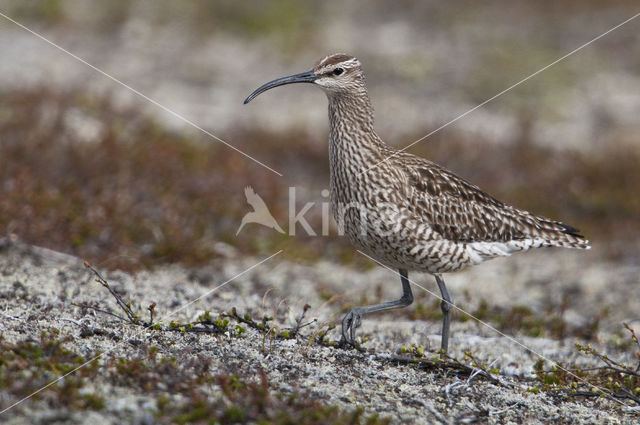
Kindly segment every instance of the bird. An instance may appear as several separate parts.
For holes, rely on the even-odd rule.
[[[251,186],[246,186],[244,192],[248,204],[251,205],[254,211],[248,213],[243,217],[240,225],[236,233],[236,237],[240,232],[246,223],[256,223],[273,229],[281,233],[286,233],[279,225],[269,210],[264,201],[254,190]]]
[[[296,83],[309,83],[322,88],[328,99],[330,180],[330,203],[333,216],[342,232],[357,249],[385,266],[398,270],[403,292],[399,299],[373,305],[353,307],[342,319],[342,343],[357,348],[356,332],[365,314],[408,306],[414,301],[407,272],[425,272],[434,276],[441,295],[440,307],[443,314],[440,351],[445,354],[448,350],[453,300],[444,282],[443,274],[455,272],[490,259],[540,247],[554,247],[590,249],[589,241],[575,227],[513,207],[497,199],[453,172],[431,161],[392,147],[383,142],[374,129],[374,115],[361,64],[356,57],[341,52],[321,58],[311,70],[273,80],[259,87],[244,100],[245,105],[263,92],[279,86]]]

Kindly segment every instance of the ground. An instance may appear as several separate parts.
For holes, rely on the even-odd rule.
[[[0,273],[0,423],[256,423],[260,424],[501,423],[639,423],[640,397],[638,342],[640,174],[639,70],[637,1],[600,2],[408,1],[392,6],[385,1],[309,2],[282,0],[175,2],[170,0],[93,2],[79,0],[0,0]],[[330,224],[329,236],[315,237],[289,224],[290,213],[313,203],[305,217],[318,234],[324,228],[328,172],[326,98],[312,87],[284,87],[245,106],[241,101],[264,81],[308,69],[322,56],[340,51],[355,55],[362,61],[376,115],[376,131],[389,145],[410,151],[444,166],[511,205],[579,227],[594,245],[591,251],[541,250],[489,262],[445,278],[456,305],[449,356],[438,353],[441,313],[432,276],[411,273],[416,300],[409,308],[368,316],[359,330],[360,351],[338,345],[340,319],[350,308],[400,297],[399,277],[357,253]],[[243,216],[250,211],[244,192],[248,185],[263,199],[286,235],[251,223],[237,233]],[[272,168],[277,174],[224,145],[220,139]]]
[[[263,259],[230,255],[198,269],[168,266],[133,274],[95,269],[140,315],[140,320],[148,320],[147,307],[155,301],[155,321],[175,326],[195,320],[206,311],[221,330],[216,334],[135,326],[98,310],[108,310],[123,316],[112,296],[81,259],[5,238],[0,253],[3,357],[1,365],[2,407],[7,407],[89,360],[89,364],[2,413],[4,423],[15,424],[60,422],[69,423],[233,423],[349,423],[445,423],[638,423],[638,410],[604,397],[577,397],[542,389],[533,369],[542,356],[548,369],[556,360],[566,365],[598,366],[598,360],[577,351],[573,342],[585,340],[571,334],[559,339],[527,336],[527,324],[502,335],[473,320],[453,320],[450,356],[465,365],[484,364],[491,378],[442,364],[415,361],[437,357],[439,325],[436,308],[430,320],[410,319],[436,299],[416,288],[416,304],[403,311],[366,317],[358,335],[366,338],[361,351],[337,348],[338,329],[320,335],[339,319],[349,305],[391,298],[401,291],[392,272],[379,267],[364,272],[325,262],[304,266],[273,258],[246,272]],[[614,358],[633,363],[633,349],[620,343],[622,322],[633,316],[639,288],[632,282],[638,268],[622,268],[610,276],[610,264],[584,263],[580,252],[544,251],[494,262],[447,277],[451,291],[464,309],[479,314],[478,299],[506,309],[526,303],[537,317],[563,294],[572,294],[563,314],[566,332],[575,334],[606,305],[613,307],[601,320],[589,341]],[[430,291],[436,287],[428,275],[409,276]],[[269,333],[262,332],[260,325],[274,326]],[[423,356],[416,356],[421,344],[425,345]],[[492,320],[491,326],[505,327]],[[274,320],[260,321],[266,315]]]

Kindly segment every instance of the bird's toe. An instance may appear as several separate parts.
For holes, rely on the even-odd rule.
[[[358,309],[354,308],[347,313],[344,317],[342,323],[342,335],[343,339],[346,343],[356,347],[357,343],[356,344],[355,332],[357,328],[361,325],[361,319],[362,315]]]

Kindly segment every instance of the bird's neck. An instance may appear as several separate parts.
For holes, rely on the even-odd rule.
[[[335,94],[329,95],[329,115],[330,137],[330,147],[335,153],[356,150],[365,151],[370,150],[377,151],[381,149],[384,145],[375,132],[373,127],[374,121],[373,109],[368,95],[364,89],[360,92],[348,94],[350,95]]]

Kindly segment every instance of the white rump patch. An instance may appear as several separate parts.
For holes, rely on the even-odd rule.
[[[475,265],[492,258],[508,256],[515,252],[524,251],[542,246],[545,244],[544,239],[531,239],[513,240],[505,242],[473,242],[466,244],[466,249],[469,256]]]

